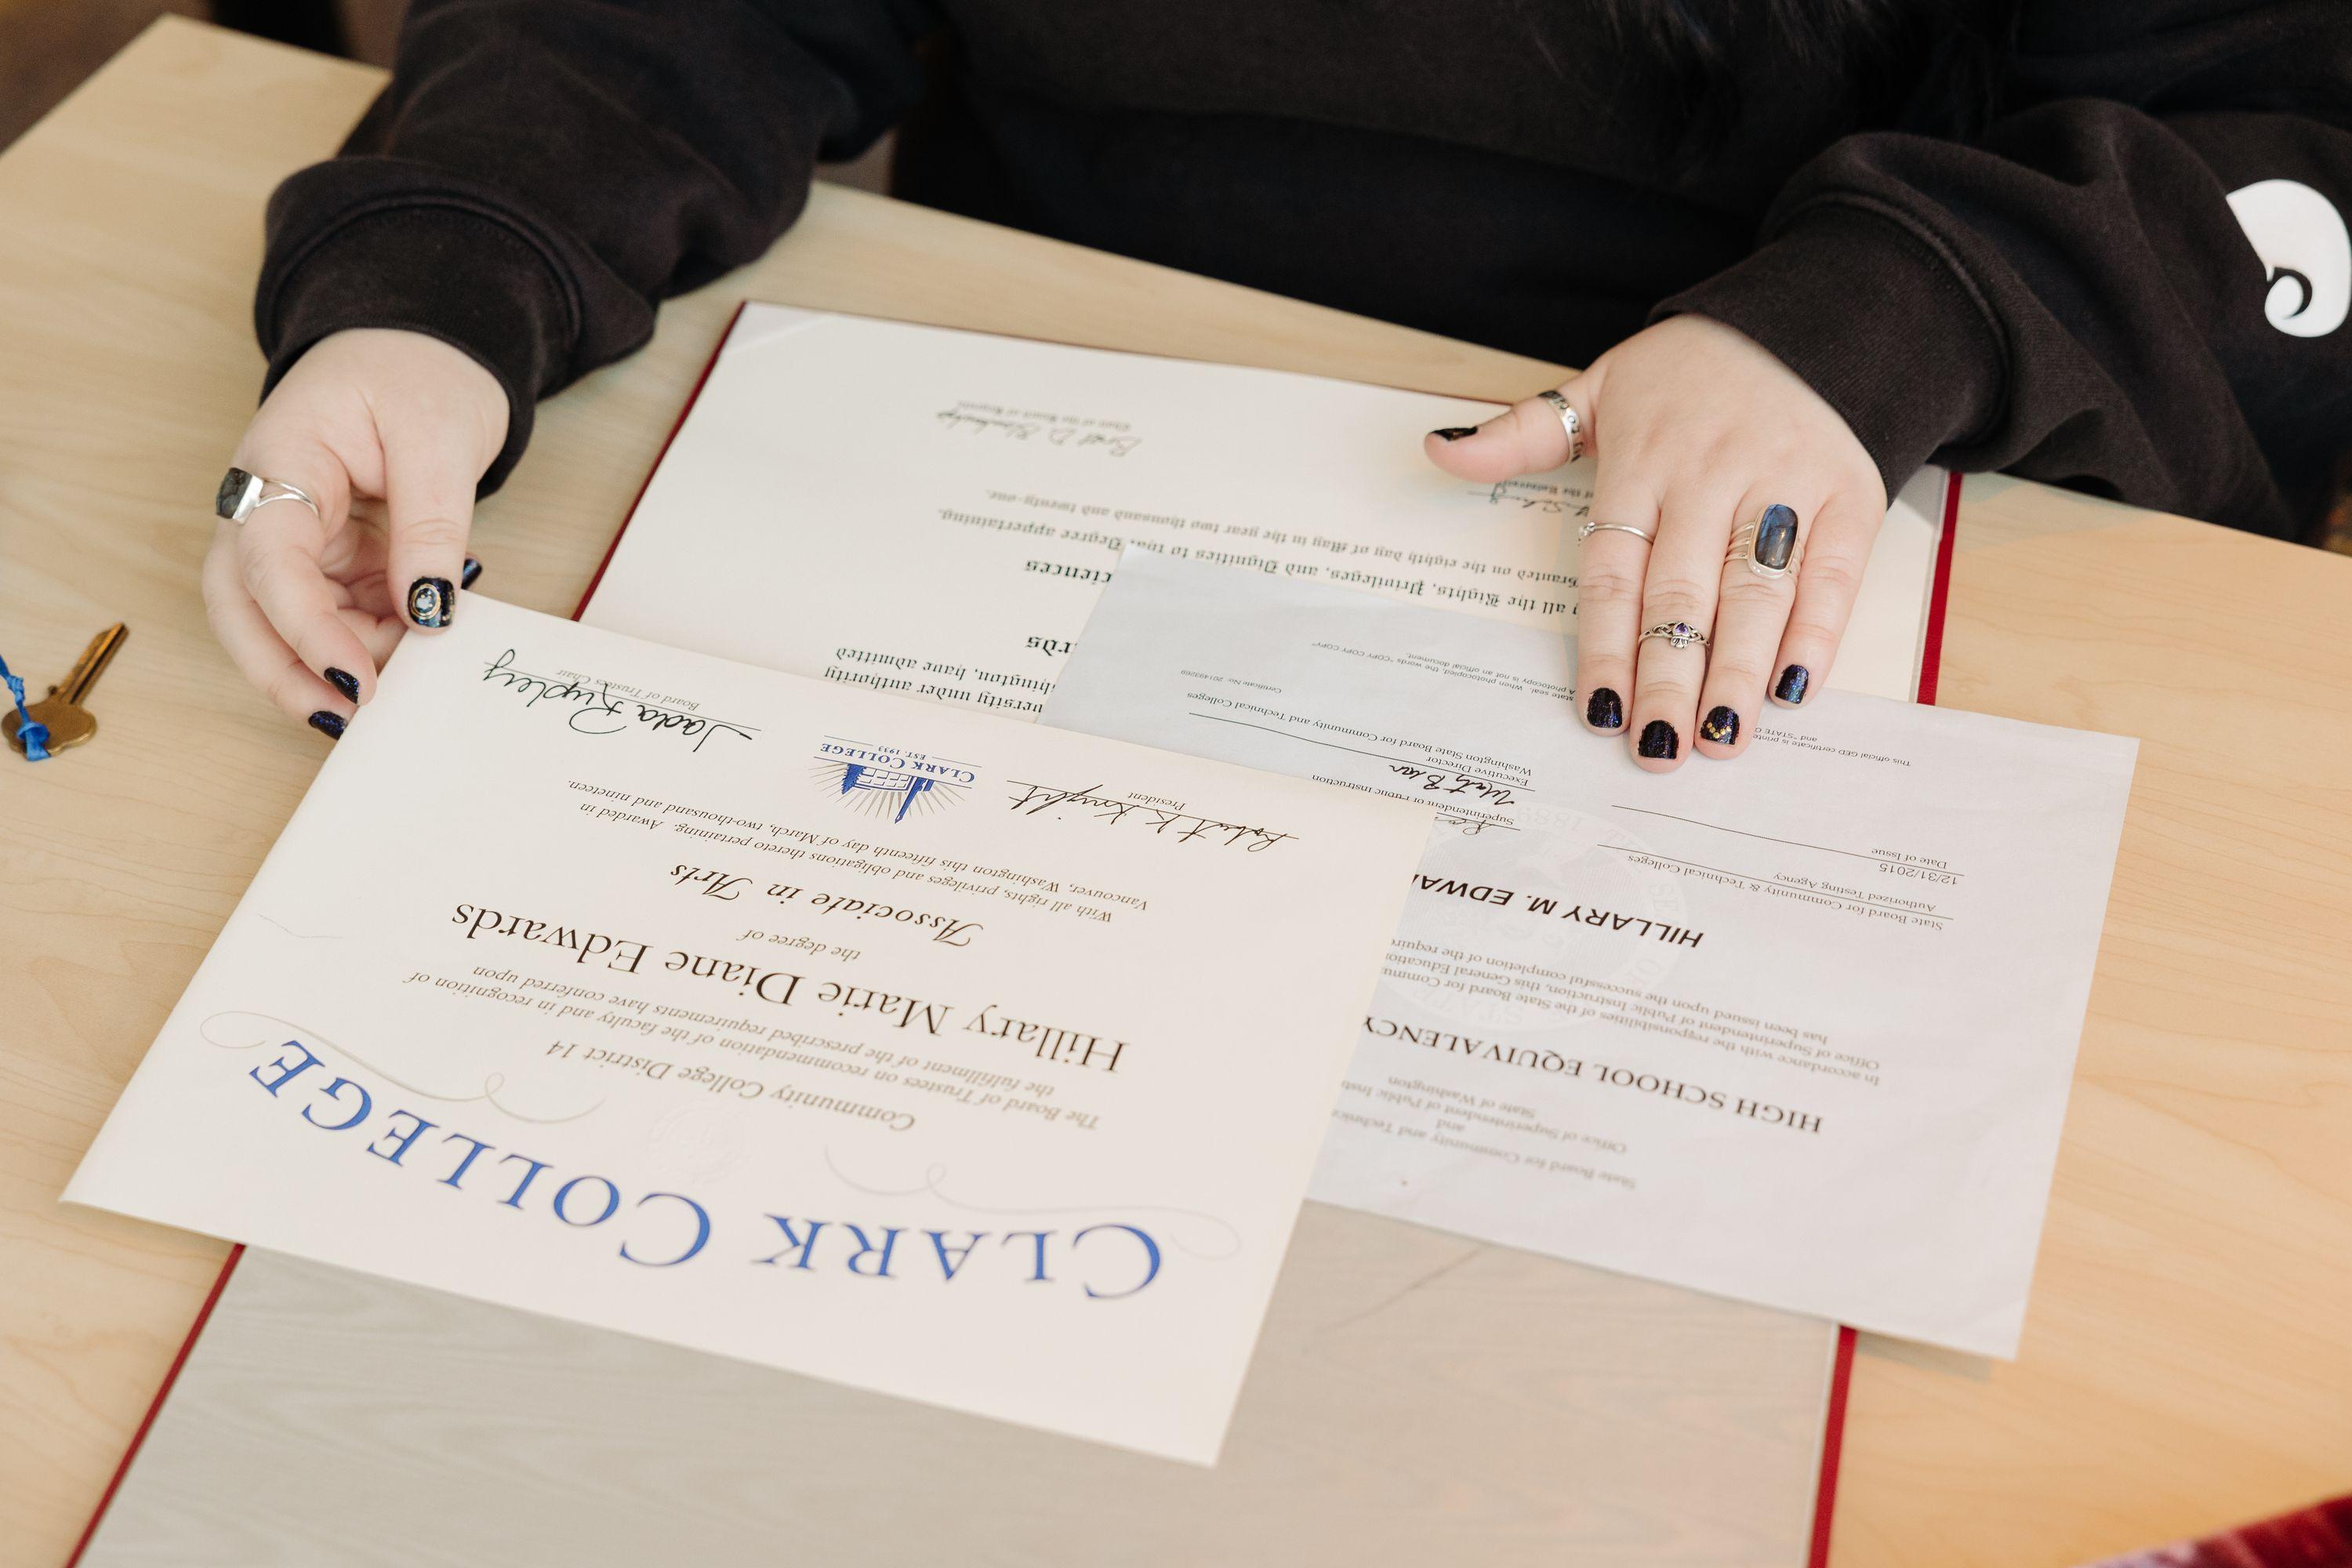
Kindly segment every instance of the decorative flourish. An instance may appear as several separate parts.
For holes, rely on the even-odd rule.
[[[1208,1250],[1171,1236],[1171,1244],[1194,1257],[1216,1262],[1238,1255],[1243,1242],[1239,1231],[1229,1222],[1207,1212],[1169,1205],[1107,1204],[1059,1206],[1014,1205],[1000,1206],[971,1204],[947,1194],[942,1185],[949,1174],[946,1165],[936,1163],[926,1168],[922,1182],[912,1187],[887,1188],[866,1185],[841,1171],[829,1147],[824,1151],[824,1162],[836,1178],[851,1188],[872,1196],[906,1197],[925,1194],[953,1208],[978,1215],[1097,1215],[1110,1209],[1125,1213],[1166,1215],[1200,1222],[1223,1234],[1223,1250]]]
[[[307,1043],[331,1049],[407,1093],[444,1103],[485,1103],[519,1121],[551,1126],[581,1119],[602,1108],[602,1099],[579,1111],[562,1117],[535,1117],[518,1111],[497,1099],[506,1081],[503,1074],[494,1070],[485,1075],[481,1092],[464,1096],[436,1093],[402,1080],[373,1062],[295,1021],[257,1012],[228,1010],[210,1015],[198,1025],[198,1035],[215,1047],[231,1050],[248,1050],[276,1041],[281,1033],[289,1033]],[[257,1026],[246,1038],[221,1038],[220,1035],[235,1032],[226,1020],[247,1020]]]

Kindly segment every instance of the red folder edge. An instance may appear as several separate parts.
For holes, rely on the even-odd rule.
[[[195,1317],[183,1342],[92,1513],[68,1562],[67,1568],[77,1568],[185,1363],[246,1249],[242,1244],[232,1245],[226,1260]]]
[[[1856,1339],[1855,1330],[1841,1325],[1839,1331],[1825,1418],[1807,1568],[1827,1568],[1838,1470]],[[244,1253],[239,1243],[231,1251],[66,1563],[66,1568],[77,1568]],[[1916,700],[1933,706],[1937,687],[1954,539],[1963,476],[1954,471],[1948,479],[1920,658]],[[748,301],[740,302],[702,370],[570,618],[578,620],[591,602],[629,523],[667,454],[694,407]]]

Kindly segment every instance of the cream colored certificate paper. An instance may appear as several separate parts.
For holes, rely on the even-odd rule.
[[[1045,721],[1436,805],[1443,812],[1364,1031],[1311,1196],[1885,1332],[1997,1356],[2015,1354],[2137,742],[1843,693],[1750,716],[1757,736],[1743,758],[1653,776],[1573,721],[1563,638],[1304,584],[1129,552],[1062,678]]]
[[[1570,627],[1592,465],[1494,485],[1468,485],[1436,471],[1422,455],[1424,431],[1487,418],[1491,405],[1344,382],[752,304],[746,306],[634,514],[583,618],[588,624],[767,667],[1004,713],[1034,716],[1125,543],[1560,631]],[[1894,698],[1914,695],[1945,477],[1930,470],[1898,498],[1877,541],[1832,683]]]
[[[1429,808],[751,668],[630,640],[474,597],[441,637],[408,638],[270,855],[75,1175],[68,1199],[413,1282],[1148,1452],[1206,1463],[1215,1457],[1379,963],[1430,829]]]

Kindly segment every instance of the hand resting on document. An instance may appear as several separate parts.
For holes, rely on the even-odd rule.
[[[1598,462],[1591,523],[1584,544],[1578,584],[1578,708],[1591,730],[1627,739],[1642,766],[1661,773],[1678,767],[1685,748],[1717,759],[1738,755],[1766,698],[1793,707],[1822,687],[1848,620],[1888,500],[1878,467],[1839,414],[1783,363],[1734,328],[1686,314],[1661,321],[1626,340],[1559,389],[1577,416],[1582,451]],[[1566,421],[1538,395],[1472,429],[1433,431],[1424,441],[1431,460],[1453,475],[1486,483],[1555,468],[1570,457]],[[1709,633],[1707,643],[1643,633],[1678,623]],[[1794,511],[1794,541],[1787,519],[1739,537],[1775,506]]]

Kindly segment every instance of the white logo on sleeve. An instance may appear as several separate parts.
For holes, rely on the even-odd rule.
[[[2352,238],[2338,210],[2322,194],[2294,180],[2271,179],[2250,184],[2228,195],[2227,203],[2267,271],[2269,282],[2264,314],[2280,331],[2300,337],[2321,337],[2337,330],[2352,309]]]

